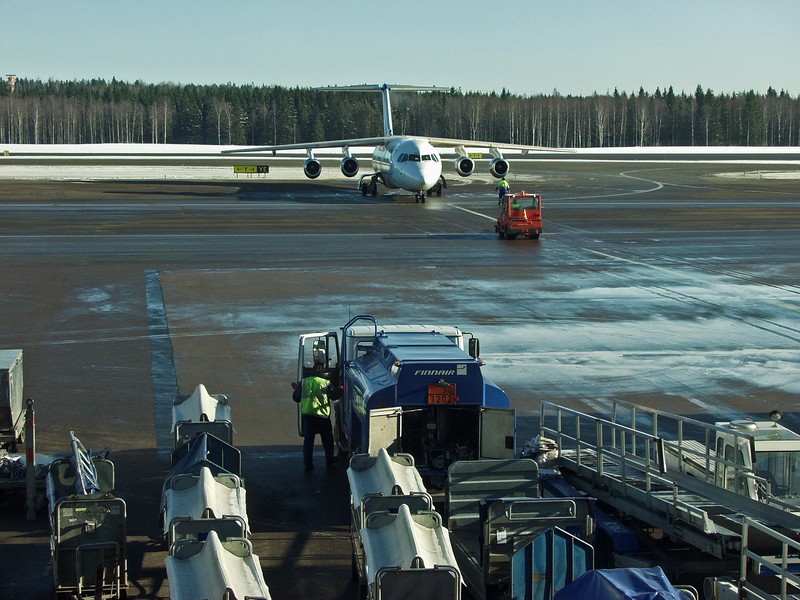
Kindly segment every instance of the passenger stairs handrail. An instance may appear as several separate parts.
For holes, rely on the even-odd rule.
[[[673,490],[675,510],[680,507],[688,511],[685,516],[693,522],[710,524],[707,510],[702,507],[710,502],[730,512],[758,519],[763,522],[800,532],[800,515],[775,503],[752,499],[685,472],[665,469],[664,440],[649,433],[552,403],[542,402],[540,427],[542,437],[550,437],[558,443],[558,457],[562,465],[575,471],[581,477],[583,469],[591,470],[595,481],[615,488],[620,495],[639,499],[654,507],[656,486],[665,492],[665,485]],[[693,505],[695,495],[705,499],[701,505]],[[565,449],[574,450],[577,456],[565,455]],[[574,431],[565,431],[566,424],[574,427]],[[555,427],[548,426],[555,420]],[[639,483],[633,480],[639,476]],[[598,463],[593,466],[594,458]]]
[[[796,560],[790,569],[789,556],[796,557],[800,551],[800,541],[794,540],[752,519],[745,517],[742,523],[742,548],[740,562],[740,576],[739,580],[740,592],[747,592],[743,597],[776,597],[783,598],[796,597],[790,594],[789,583],[800,589],[800,576],[792,570],[796,565]],[[755,584],[747,580],[749,568],[748,560],[757,565],[757,569],[769,572],[780,578],[780,594],[776,596],[767,593]],[[751,534],[750,529],[758,531],[761,536],[766,535],[780,544],[780,554],[772,557],[763,556],[753,551],[749,545]]]
[[[645,432],[662,439],[671,446],[675,447],[681,456],[689,455],[701,460],[694,465],[704,463],[703,472],[706,481],[713,482],[720,468],[730,468],[734,470],[734,476],[752,480],[763,488],[768,490],[769,483],[766,479],[755,474],[752,468],[745,466],[739,453],[733,453],[733,461],[722,456],[716,456],[715,445],[718,434],[723,434],[733,438],[733,446],[738,448],[741,441],[753,442],[753,435],[746,430],[735,430],[654,408],[645,407],[621,400],[614,400],[612,410],[612,422],[618,422],[622,415],[622,409],[628,410],[631,429]],[[685,431],[691,428],[701,434],[695,437],[703,437],[703,442],[687,439]],[[679,471],[684,472],[684,462],[680,461]],[[666,429],[670,429],[673,439],[667,437]],[[650,426],[644,430],[640,427],[648,422]],[[698,443],[702,446],[702,451],[695,448]],[[638,417],[645,416],[644,420]]]

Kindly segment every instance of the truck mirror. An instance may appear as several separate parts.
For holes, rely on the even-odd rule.
[[[469,355],[476,359],[480,357],[480,343],[478,338],[471,337],[468,341],[468,349]]]

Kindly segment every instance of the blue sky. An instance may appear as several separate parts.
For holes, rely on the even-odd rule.
[[[553,93],[589,95],[594,92],[653,90],[672,85],[676,91],[693,92],[698,84],[716,92],[765,91],[768,86],[800,94],[800,32],[800,3],[796,0],[655,0],[504,0],[500,2],[461,0],[327,1],[211,0],[3,0],[0,70],[27,78],[65,80],[115,77],[124,81],[301,86],[390,82],[460,88],[464,91],[508,91],[526,95]]]

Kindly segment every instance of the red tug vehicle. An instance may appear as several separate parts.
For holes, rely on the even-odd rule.
[[[542,229],[542,202],[540,194],[530,194],[523,191],[517,194],[506,194],[500,201],[500,214],[495,223],[495,229],[500,239],[513,239],[519,236],[535,239],[539,239]]]

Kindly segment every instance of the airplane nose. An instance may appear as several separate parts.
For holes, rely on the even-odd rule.
[[[423,169],[422,173],[425,189],[429,189],[438,182],[440,174],[436,169],[427,168]]]
[[[439,163],[430,163],[428,164],[424,164],[420,174],[423,181],[423,189],[427,190],[434,186],[439,180],[441,173],[441,167]]]

